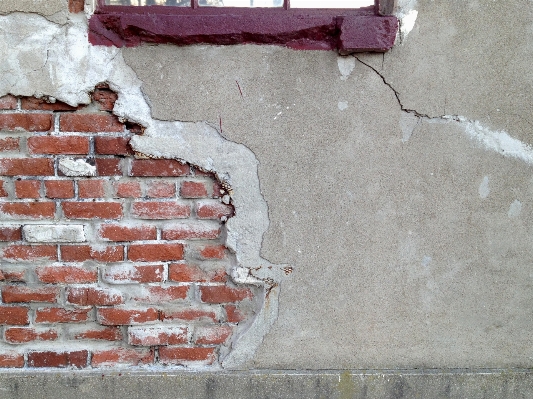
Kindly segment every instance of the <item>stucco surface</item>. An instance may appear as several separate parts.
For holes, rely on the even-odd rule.
[[[65,23],[67,19],[68,4],[68,0],[2,0],[0,3],[0,15],[4,15],[15,12],[36,13],[46,17],[51,20],[58,23]]]

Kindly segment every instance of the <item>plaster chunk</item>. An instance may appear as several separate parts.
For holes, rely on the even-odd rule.
[[[82,242],[86,241],[86,238],[83,225],[27,225],[23,227],[23,233],[26,241],[38,243],[49,243],[64,242],[68,243],[75,242]]]
[[[59,163],[59,170],[67,176],[89,176],[96,176],[96,167],[90,164],[86,161],[82,159],[75,160],[71,158],[64,158]]]

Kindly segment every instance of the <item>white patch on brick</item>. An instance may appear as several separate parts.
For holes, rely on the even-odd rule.
[[[128,327],[128,343],[135,345],[134,341],[141,341],[143,346],[158,345],[160,339],[168,339],[172,337],[176,337],[187,334],[187,328],[184,326],[156,326],[152,327]]]
[[[26,241],[34,243],[53,243],[58,242],[63,243],[82,242],[86,241],[83,225],[25,225],[23,228],[23,234]]]
[[[59,170],[67,176],[75,177],[78,176],[83,176],[87,177],[96,176],[96,167],[90,164],[86,161],[82,159],[63,158],[59,162]]]

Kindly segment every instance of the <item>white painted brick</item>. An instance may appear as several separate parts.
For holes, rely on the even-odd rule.
[[[86,239],[83,225],[59,225],[27,225],[23,226],[23,232],[25,240],[29,242],[42,243],[67,242],[84,242]]]

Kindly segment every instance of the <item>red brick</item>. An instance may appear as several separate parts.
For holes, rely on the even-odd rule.
[[[34,132],[43,132],[51,130],[53,125],[52,114],[0,114],[0,130],[10,130],[8,131],[22,130]]]
[[[55,203],[50,201],[51,202],[11,202],[0,204],[0,211],[8,215],[27,218],[32,219],[53,218],[55,214]]]
[[[69,12],[72,13],[80,13],[84,11],[84,1],[86,0],[69,0]]]
[[[48,260],[57,260],[57,251],[55,245],[37,245],[33,246],[27,245],[12,245],[5,248],[3,252],[3,256],[5,259],[28,260],[37,260],[41,259]]]
[[[0,353],[0,367],[3,368],[20,368],[24,366],[24,355],[16,352],[2,352],[4,353]]]
[[[26,280],[26,271],[25,269],[19,270],[15,270],[8,268],[2,268],[1,273],[3,276],[3,281],[8,282],[25,282]]]
[[[215,322],[219,321],[218,320],[214,311],[207,311],[195,309],[184,309],[182,310],[164,310],[161,312],[160,319],[163,320],[183,320],[187,321],[202,320],[209,320]]]
[[[55,287],[39,287],[17,286],[4,286],[2,289],[2,301],[5,303],[15,303],[38,302],[44,302],[55,303],[59,294],[59,289]]]
[[[106,350],[93,352],[91,364],[94,367],[109,366],[124,365],[124,364],[136,366],[140,364],[152,364],[154,361],[154,353],[153,349],[145,349],[141,350],[122,348],[117,348]]]
[[[36,273],[38,280],[44,283],[55,284],[67,283],[72,284],[92,283],[98,281],[98,273],[96,268],[91,268],[72,266],[45,266],[36,268]]]
[[[48,180],[44,181],[46,192],[46,196],[49,198],[61,199],[74,198],[74,188],[73,181],[67,180]]]
[[[17,107],[17,98],[11,95],[5,95],[7,96],[0,97],[0,109],[3,110],[9,110],[16,109]]]
[[[226,321],[230,323],[238,323],[246,319],[246,315],[238,308],[234,305],[227,305],[224,307],[226,311]]]
[[[35,159],[25,158],[5,158],[0,160],[0,174],[4,176],[50,176],[54,175],[53,161],[51,159],[39,158]]]
[[[200,289],[201,296],[201,300],[206,303],[210,303],[215,304],[236,302],[241,301],[245,299],[252,298],[252,293],[249,289],[243,288],[233,288],[225,286],[201,286]]]
[[[53,103],[49,102],[42,98],[29,97],[25,97],[21,99],[21,108],[24,110],[32,110],[55,111],[71,111],[76,110],[76,107],[71,106],[65,103],[58,101]]]
[[[183,244],[132,244],[128,249],[128,259],[131,261],[145,261],[149,262],[158,261],[166,261],[179,260],[183,259],[184,249]]]
[[[19,151],[19,143],[20,139],[18,138],[8,137],[6,138],[0,139],[0,151]]]
[[[0,324],[9,325],[25,325],[29,324],[29,318],[28,316],[29,308],[26,307],[16,306],[11,307],[7,306],[0,306]]]
[[[52,308],[40,308],[36,310],[35,319],[35,323],[62,323],[85,322],[89,320],[89,314],[92,310],[91,308],[83,309],[74,309]]]
[[[112,158],[95,158],[95,164],[98,176],[109,176],[122,175],[120,164],[120,160]]]
[[[226,342],[233,332],[232,327],[228,326],[209,326],[197,327],[195,330],[195,334],[194,343],[200,345],[213,345],[222,344]]]
[[[122,261],[124,258],[123,246],[108,246],[102,249],[98,247],[92,247],[89,245],[61,245],[60,249],[61,251],[61,260],[67,262],[83,262],[89,260],[93,260],[101,262],[113,262]]]
[[[117,202],[63,202],[62,207],[65,217],[71,219],[92,219],[96,218],[103,219],[118,219],[122,218],[122,204]]]
[[[151,283],[162,282],[164,277],[164,269],[163,265],[144,265],[140,266],[126,265],[118,265],[114,266],[107,266],[103,277],[107,282],[115,284],[122,284],[134,282],[143,283]]]
[[[78,180],[78,194],[79,198],[101,198],[105,196],[104,181],[99,179],[89,179],[85,180]]]
[[[183,164],[175,160],[161,159],[157,160],[133,160],[130,175],[133,176],[160,177],[165,177],[184,176],[190,174],[190,169],[187,164]]]
[[[133,123],[126,121],[125,125],[126,125],[127,130],[131,133],[138,134],[142,134],[143,132],[143,126]]]
[[[140,324],[157,321],[159,317],[159,311],[153,308],[139,309],[109,308],[97,308],[97,319],[100,324],[105,325],[127,325]]]
[[[207,246],[201,247],[199,252],[200,256],[204,259],[223,259],[225,256],[226,247],[222,245],[210,245],[212,246]]]
[[[74,113],[70,114],[62,114],[59,121],[60,127],[60,131],[67,132],[123,132],[124,126],[118,119],[116,116],[109,114],[91,114]]]
[[[120,198],[137,198],[142,196],[142,192],[140,183],[135,181],[128,181],[124,182],[119,182],[115,183],[116,196]]]
[[[114,104],[118,97],[118,95],[112,91],[108,89],[96,89],[92,94],[93,101],[97,102],[100,110],[105,111],[113,111]]]
[[[42,330],[37,330],[33,328],[27,328],[13,327],[5,330],[5,338],[7,342],[14,343],[24,343],[34,341],[52,341],[57,339],[58,335],[57,331],[52,329]]]
[[[20,226],[3,226],[5,227],[0,227],[0,241],[17,241],[22,239],[21,228]]]
[[[153,327],[130,327],[128,330],[128,342],[130,345],[141,346],[150,346],[171,345],[186,344],[188,341],[188,331],[186,327],[170,326],[155,326]]]
[[[232,205],[227,205],[217,201],[201,201],[197,203],[196,211],[198,218],[203,219],[219,219],[224,216],[228,218],[232,216],[234,212]]]
[[[180,196],[184,198],[204,198],[208,196],[207,190],[204,182],[199,182],[189,181],[185,181],[181,183]]]
[[[95,138],[95,153],[103,155],[112,155],[127,156],[133,154],[133,150],[129,147],[129,142],[130,138],[126,137],[105,137],[99,136]]]
[[[181,347],[163,346],[159,348],[159,354],[160,362],[164,364],[180,364],[190,362],[196,362],[200,361],[210,365],[215,359],[214,348],[206,347]]]
[[[67,288],[66,294],[68,302],[74,304],[84,306],[106,306],[124,304],[124,297],[120,291],[106,288],[96,288],[90,287],[88,288]]]
[[[187,218],[190,216],[190,205],[178,203],[174,201],[162,202],[136,202],[132,204],[131,215],[134,217],[142,219],[164,219]]]
[[[14,182],[15,184],[15,194],[17,198],[38,199],[40,196],[41,181],[37,180],[18,180]]]
[[[28,353],[28,366],[40,368],[43,367],[55,367],[62,368],[71,366],[78,368],[82,368],[87,366],[88,352],[89,351],[83,350],[82,351],[60,352],[51,351],[35,352]]]
[[[221,183],[221,182],[216,181],[214,182],[213,183],[213,191],[212,198],[219,198],[223,196],[226,192]]]
[[[118,341],[122,340],[123,336],[122,332],[120,328],[110,327],[105,327],[103,328],[99,328],[87,329],[83,331],[79,332],[74,335],[74,339],[81,340],[97,340]]]
[[[189,286],[171,286],[167,287],[155,286],[149,286],[145,288],[145,294],[137,295],[133,297],[134,300],[139,302],[156,304],[172,302],[173,301],[186,299],[188,294]]]
[[[8,197],[9,194],[8,193],[6,189],[6,182],[2,180],[0,180],[0,197]]]
[[[220,228],[216,226],[212,225],[211,226],[207,225],[197,224],[185,223],[170,226],[163,229],[162,234],[162,239],[167,240],[179,240],[202,239],[217,239],[220,235]]]
[[[99,233],[101,238],[113,241],[125,241],[148,240],[155,240],[157,237],[157,231],[155,226],[143,225],[144,226],[133,227],[114,225],[105,224],[100,227]]]
[[[197,266],[182,264],[170,264],[168,270],[168,279],[172,281],[183,282],[225,282],[227,279],[227,275],[225,269],[218,269],[209,271],[205,271]]]
[[[71,136],[34,136],[27,139],[29,153],[34,154],[88,154],[89,150],[89,137]]]
[[[163,198],[174,197],[176,193],[176,187],[174,182],[158,181],[151,183],[147,189],[147,196],[153,198]]]

